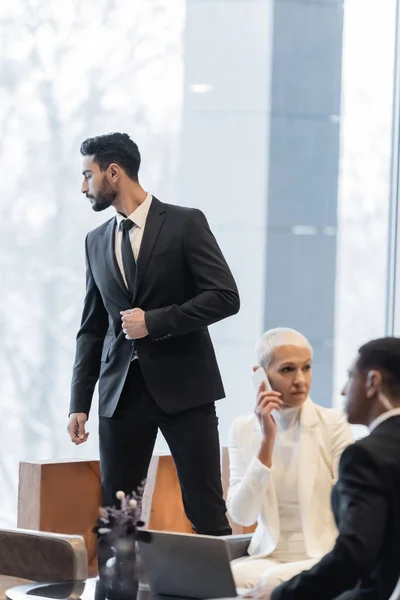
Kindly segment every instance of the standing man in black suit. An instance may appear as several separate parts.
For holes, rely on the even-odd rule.
[[[186,513],[198,534],[225,535],[231,532],[222,493],[218,425],[214,402],[225,395],[212,343],[207,326],[239,312],[239,297],[235,281],[203,214],[200,210],[164,204],[143,190],[137,178],[141,159],[137,145],[126,134],[116,133],[88,139],[80,146],[83,157],[83,178],[82,191],[91,202],[93,210],[101,211],[113,205],[117,213],[111,219],[88,234],[86,240],[86,291],[81,326],[77,335],[76,357],[73,372],[68,432],[75,445],[85,442],[88,435],[85,429],[95,385],[99,379],[99,426],[100,456],[103,502],[114,506],[116,491],[131,493],[146,477],[158,430],[164,435],[176,464]]]
[[[370,431],[369,435],[348,447],[342,455],[339,467],[339,478],[332,495],[332,506],[339,532],[334,548],[310,570],[302,573],[271,591],[261,585],[250,596],[267,600],[355,600],[394,600],[400,598],[400,364],[400,338],[384,338],[369,342],[360,348],[358,357],[349,373],[349,379],[343,393],[346,397],[346,409],[349,423],[367,425]]]

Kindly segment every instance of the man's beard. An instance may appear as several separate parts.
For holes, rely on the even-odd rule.
[[[110,207],[113,203],[117,195],[117,193],[112,189],[110,185],[107,181],[103,180],[101,187],[98,193],[94,196],[86,195],[91,200],[92,204],[92,209],[96,212],[100,212]]]

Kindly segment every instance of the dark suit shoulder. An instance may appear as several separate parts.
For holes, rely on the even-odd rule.
[[[199,209],[193,207],[179,206],[165,203],[161,203],[164,205],[166,212],[172,215],[180,216],[184,219],[189,217],[192,215],[202,213]]]
[[[356,441],[352,444],[347,447],[343,452],[340,460],[340,464],[339,469],[341,470],[344,468],[357,462],[361,463],[365,460],[369,460],[371,454],[371,450],[370,445],[365,443],[369,435],[364,438],[360,439]]]
[[[351,471],[358,468],[362,469],[367,468],[376,472],[380,479],[388,483],[394,480],[400,484],[400,417],[393,417],[378,425],[370,434],[359,440],[358,440],[344,451],[340,463],[340,473]]]
[[[156,201],[158,203],[154,205],[154,210],[161,210],[165,212],[166,220],[176,229],[189,231],[191,227],[200,228],[201,229],[208,226],[207,220],[203,212],[199,209],[185,206],[179,206],[163,203]]]
[[[106,230],[111,222],[115,220],[115,216],[114,216],[109,219],[94,229],[89,231],[87,235],[88,239],[91,238],[103,235]]]
[[[400,442],[400,420],[400,416],[394,416],[379,424],[372,430],[370,434],[364,437],[357,441],[357,445],[358,444],[366,449],[374,447],[377,441],[389,440],[393,439]],[[400,443],[399,444],[400,449]]]
[[[400,416],[393,416],[376,426],[369,435],[356,442],[377,461],[392,462],[392,461],[400,463]]]

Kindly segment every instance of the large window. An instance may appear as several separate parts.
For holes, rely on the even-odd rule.
[[[4,175],[0,205],[2,214],[0,244],[1,280],[1,368],[0,476],[2,483],[0,520],[6,523],[15,520],[18,461],[79,456],[97,456],[96,409],[94,405],[88,429],[91,434],[87,445],[76,450],[68,440],[66,430],[69,390],[75,333],[79,324],[84,290],[84,240],[86,232],[111,215],[93,213],[86,198],[79,193],[81,183],[79,145],[88,136],[111,131],[128,131],[138,143],[145,158],[142,173],[143,184],[166,201],[176,202],[183,78],[182,44],[185,4],[179,0],[159,2],[112,0],[18,0],[0,5],[0,35],[2,47],[0,59],[0,157]]]
[[[329,405],[340,405],[339,391],[348,364],[360,343],[385,332],[392,125],[395,40],[395,0],[350,0],[346,2],[239,0],[16,0],[0,4],[0,156],[3,172],[0,249],[0,340],[1,476],[0,524],[15,524],[18,460],[97,457],[96,400],[89,420],[90,441],[77,449],[69,441],[66,431],[70,377],[84,290],[84,240],[86,232],[113,214],[94,214],[80,190],[80,141],[91,135],[119,130],[129,132],[142,149],[142,185],[163,201],[203,208],[241,289],[242,308],[240,314],[211,328],[228,398],[218,404],[222,443],[226,444],[229,425],[234,417],[253,410],[254,398],[250,374],[254,358],[253,346],[266,324],[299,326],[316,345],[315,394]],[[329,249],[329,263],[320,251],[318,267],[325,275],[327,300],[332,306],[317,313],[322,322],[318,326],[306,304],[318,282],[312,268],[316,247]],[[309,79],[302,79],[294,61],[310,66]],[[330,141],[329,161],[318,163]],[[335,95],[336,109],[321,110]],[[333,69],[324,89],[325,64]],[[296,195],[293,209],[286,208]]]
[[[341,144],[338,214],[338,249],[335,330],[335,403],[340,404],[339,394],[347,369],[359,346],[370,339],[384,335],[386,326],[389,216],[391,185],[391,153],[393,114],[392,110],[395,56],[396,1],[376,2],[372,0],[352,0],[345,3],[345,11],[343,45],[343,70]]]

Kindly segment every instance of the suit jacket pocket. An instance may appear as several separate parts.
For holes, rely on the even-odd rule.
[[[103,345],[101,357],[101,362],[107,362],[111,346],[113,341],[112,337],[108,334],[105,338]]]
[[[150,352],[155,357],[165,355],[175,356],[184,355],[192,355],[200,352],[201,353],[212,348],[212,344],[207,332],[200,331],[198,332],[192,332],[188,334],[150,343]]]

